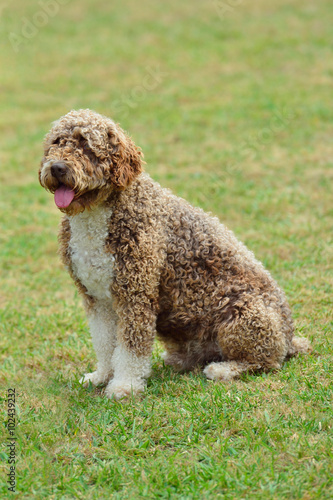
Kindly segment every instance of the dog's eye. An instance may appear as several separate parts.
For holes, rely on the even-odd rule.
[[[91,149],[89,147],[87,144],[84,144],[82,149],[84,154],[88,157],[90,162],[94,164],[98,164],[99,160],[98,159]]]
[[[61,138],[62,137],[59,137],[55,139],[52,143],[53,145],[58,144],[60,144]]]

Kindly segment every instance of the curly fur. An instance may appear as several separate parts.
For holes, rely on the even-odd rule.
[[[75,197],[69,206],[61,209],[64,213],[59,236],[60,254],[84,300],[98,362],[97,371],[84,377],[83,383],[107,384],[106,396],[119,398],[143,390],[150,371],[150,359],[155,335],[165,345],[164,361],[180,370],[188,370],[197,365],[205,366],[204,373],[211,379],[229,380],[246,371],[277,369],[287,357],[310,349],[309,341],[294,336],[294,329],[290,310],[283,292],[263,266],[245,246],[218,220],[162,188],[142,171],[142,153],[120,127],[111,120],[89,110],[71,111],[55,123],[45,140],[44,154],[39,174],[40,184],[52,193],[63,184],[75,191]],[[61,176],[55,175],[52,166],[60,161],[67,167]]]

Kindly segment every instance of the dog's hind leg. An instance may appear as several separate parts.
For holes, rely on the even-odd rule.
[[[198,340],[193,340],[181,343],[180,343],[164,344],[166,348],[162,355],[165,364],[171,366],[176,370],[182,372],[191,370],[197,366],[204,366],[210,362],[222,360],[222,354],[218,344],[216,341],[210,341],[202,342]]]
[[[223,361],[219,363],[211,363],[205,368],[204,372],[207,377],[214,380],[228,380],[239,377],[242,373],[247,372],[267,371],[280,368],[288,353],[290,342],[282,328],[283,320],[275,310],[265,306],[259,298],[255,300],[247,300],[242,308],[235,312],[233,320],[220,324],[217,337],[223,356]]]

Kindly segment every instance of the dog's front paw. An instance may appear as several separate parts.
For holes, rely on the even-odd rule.
[[[90,381],[94,386],[101,385],[105,385],[108,381],[111,375],[109,376],[108,374],[102,373],[97,370],[97,371],[90,373],[86,374],[81,378],[79,382],[85,387],[88,387]]]
[[[112,380],[108,385],[105,390],[105,394],[108,398],[118,400],[129,397],[131,395],[135,395],[140,393],[144,391],[145,385],[143,382],[134,384],[130,382],[123,382]]]

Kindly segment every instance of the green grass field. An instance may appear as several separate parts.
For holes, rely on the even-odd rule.
[[[149,1],[56,0],[4,2],[0,9],[0,111],[0,345],[1,421],[1,498],[44,499],[333,499],[332,322],[332,241],[333,219],[332,186],[333,177],[332,38],[333,12],[331,0],[182,1],[157,2]],[[144,150],[147,171],[158,181],[192,203],[216,214],[262,261],[285,290],[292,306],[297,332],[313,342],[313,354],[288,361],[279,372],[247,376],[226,385],[207,381],[199,370],[182,376],[163,366],[157,345],[147,391],[141,398],[121,404],[104,399],[102,389],[83,389],[78,382],[80,375],[94,368],[96,361],[80,299],[57,255],[57,226],[61,216],[51,196],[39,186],[37,175],[44,137],[52,121],[72,109],[89,107],[118,121]],[[8,456],[7,391],[16,388],[16,493],[7,490]]]

